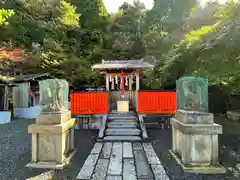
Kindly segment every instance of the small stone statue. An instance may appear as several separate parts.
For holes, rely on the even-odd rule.
[[[49,79],[40,82],[40,99],[43,110],[42,108],[43,113],[44,112],[60,112],[64,110],[64,101],[68,101],[68,94],[65,96],[64,97],[64,93],[68,93],[68,87],[67,83],[65,80],[55,79]]]
[[[63,110],[64,105],[63,96],[63,84],[61,82],[57,81],[56,83],[57,85],[56,89],[57,87],[56,99],[55,104],[56,102],[55,107],[56,105],[56,110],[60,111]]]
[[[186,102],[185,105],[185,109],[199,111],[201,107],[200,100],[200,98],[198,94],[191,91],[190,85],[189,82],[185,81],[183,81],[182,85],[184,93],[185,99],[186,97],[185,102]],[[198,86],[197,84],[197,88],[201,88]]]

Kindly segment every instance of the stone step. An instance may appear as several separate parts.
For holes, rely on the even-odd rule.
[[[138,124],[124,124],[126,123],[122,124],[109,124],[108,122],[107,127],[110,128],[120,128],[118,129],[127,128],[137,128],[138,126]]]
[[[135,116],[108,116],[108,119],[111,120],[137,120],[137,117]]]
[[[131,119],[127,120],[121,119],[115,119],[113,120],[109,120],[107,121],[108,123],[112,122],[125,123],[130,123],[128,122],[134,123],[138,123],[139,121]]]
[[[104,137],[103,141],[141,141],[141,137],[137,136],[108,136]]]
[[[137,114],[135,113],[111,113],[108,115],[115,116],[135,116]]]
[[[136,125],[139,123],[135,122],[131,122],[125,121],[126,122],[118,121],[109,121],[108,120],[107,125],[120,125],[124,124],[129,125]]]
[[[133,111],[125,112],[118,112],[117,110],[113,110],[109,113],[112,115],[120,115],[118,114],[123,115],[134,115],[137,113]]]
[[[130,128],[126,129],[118,129],[108,128],[110,129],[106,129],[106,135],[113,135],[117,136],[115,135],[124,136],[130,136],[134,135],[132,136],[136,135],[138,136],[142,133],[141,132],[140,130],[135,128],[135,129]]]

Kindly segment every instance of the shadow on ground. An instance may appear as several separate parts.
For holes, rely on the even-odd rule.
[[[171,129],[160,130],[158,129],[151,129],[153,130],[148,130],[149,136],[152,141],[153,146],[163,165],[166,171],[169,176],[170,180],[239,180],[239,177],[234,177],[232,173],[228,172],[227,174],[221,175],[206,175],[198,174],[184,173],[182,169],[176,162],[172,157],[169,152],[172,146],[172,138]],[[240,145],[240,136],[236,133],[239,131],[235,131],[231,130],[235,124],[230,122],[224,122],[227,121],[224,116],[217,116],[214,121],[217,123],[222,124],[224,123],[223,130],[224,128],[224,133],[219,136],[220,162],[225,166],[235,166],[233,160],[230,160],[229,156],[224,155],[229,153],[226,149],[233,149]],[[235,130],[238,128],[234,127]]]
[[[23,180],[27,179],[34,180],[49,180],[53,179],[60,180],[71,180],[76,179],[78,173],[84,162],[91,150],[95,142],[95,138],[98,132],[94,131],[75,131],[75,137],[77,152],[70,165],[63,170],[59,170],[39,169],[26,168],[25,165],[30,162],[31,158],[31,134],[27,134],[27,125],[34,123],[34,120],[17,120],[12,122],[8,124],[0,125],[0,162],[1,166],[0,171],[0,180]]]
[[[75,137],[77,152],[70,166],[63,170],[32,169],[24,167],[31,159],[31,135],[27,133],[27,125],[34,123],[34,120],[17,120],[8,124],[0,125],[0,162],[1,166],[0,173],[0,180],[23,180],[27,179],[36,180],[48,180],[52,179],[57,180],[71,180],[76,179],[78,173],[84,162],[91,150],[95,142],[95,138],[97,135],[96,131],[75,131]],[[153,146],[171,180],[236,180],[240,178],[234,178],[232,174],[230,173],[223,175],[204,175],[184,173],[181,168],[171,156],[169,153],[169,149],[171,149],[171,144],[172,140],[171,129],[159,130],[161,129],[148,129],[149,136],[152,141]],[[229,166],[236,162],[229,158],[230,150],[237,150],[237,144],[240,144],[240,140],[238,132],[240,128],[236,128],[237,124],[226,122],[224,118],[220,116],[215,118],[215,122],[224,125],[224,134],[219,137],[220,159],[224,165]]]

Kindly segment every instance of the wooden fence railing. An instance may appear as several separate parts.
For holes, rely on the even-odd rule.
[[[151,92],[138,92],[138,110],[137,110],[139,114],[175,114],[176,110],[176,92],[153,92],[149,91]]]
[[[109,92],[73,92],[70,96],[70,109],[73,115],[81,115],[108,114],[109,110],[109,106],[110,106],[113,99],[112,98],[110,102],[109,100]],[[138,92],[137,99],[137,107],[136,111],[140,114],[175,114],[176,110],[176,92],[154,92],[148,91],[150,92]],[[114,100],[118,100],[116,99],[114,98]]]
[[[70,96],[70,109],[72,114],[75,115],[81,115],[100,114],[108,114],[108,92],[72,92]]]

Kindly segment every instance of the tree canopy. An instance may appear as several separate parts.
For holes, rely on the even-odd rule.
[[[225,84],[229,92],[239,92],[240,72],[240,48],[238,44],[240,30],[240,0],[228,0],[226,4],[220,4],[216,2],[208,3],[203,7],[199,5],[197,0],[155,0],[153,8],[148,11],[140,1],[135,1],[133,5],[125,3],[119,7],[119,11],[113,14],[108,14],[102,0],[6,0],[0,2],[0,67],[3,74],[29,73],[36,72],[47,72],[59,78],[65,78],[76,88],[83,86],[97,86],[103,84],[103,78],[98,73],[91,70],[92,65],[99,62],[103,59],[107,60],[116,59],[137,59],[145,57],[152,57],[156,59],[154,71],[144,71],[141,81],[147,88],[165,88],[174,84],[179,77],[189,75],[208,77],[210,84]],[[17,48],[19,59],[5,52],[16,52]]]

